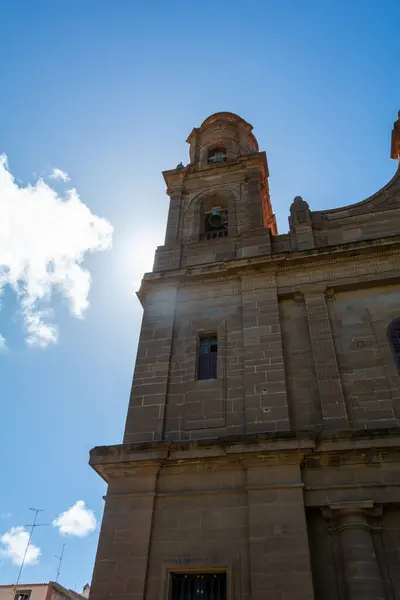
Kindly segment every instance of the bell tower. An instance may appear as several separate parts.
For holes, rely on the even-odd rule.
[[[215,114],[206,119],[199,128],[194,128],[187,139],[190,146],[190,162],[186,167],[181,163],[176,169],[164,172],[170,203],[165,245],[157,249],[154,270],[158,271],[261,255],[270,252],[271,236],[276,235],[276,224],[269,197],[267,160],[265,152],[260,152],[250,124],[234,114],[225,112]]]
[[[170,440],[177,441],[258,430],[267,421],[275,422],[274,412],[263,412],[263,406],[245,401],[246,389],[249,396],[255,396],[253,387],[260,375],[245,373],[238,357],[255,351],[255,342],[243,341],[241,303],[247,294],[237,273],[234,280],[229,277],[217,285],[208,285],[201,275],[205,270],[237,270],[242,261],[271,254],[271,241],[276,232],[275,218],[271,208],[268,185],[268,166],[265,152],[260,152],[250,124],[232,113],[218,113],[206,119],[198,129],[193,129],[187,140],[190,145],[190,164],[164,172],[170,203],[165,245],[156,250],[153,273],[145,275],[139,293],[144,309],[143,320],[124,441],[131,442]],[[188,273],[196,274],[198,281],[192,280]]]

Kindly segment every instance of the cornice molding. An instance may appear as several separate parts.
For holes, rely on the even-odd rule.
[[[265,150],[260,152],[252,153],[238,157],[234,162],[221,163],[217,165],[205,165],[201,166],[194,164],[190,164],[182,169],[175,169],[164,171],[163,175],[167,188],[167,195],[174,195],[177,193],[185,193],[186,189],[184,185],[198,178],[203,178],[208,175],[221,175],[225,176],[229,173],[241,173],[245,167],[246,170],[253,164],[258,167],[264,168],[266,173],[268,173],[268,168],[266,162],[267,159]]]
[[[386,453],[400,454],[400,428],[384,430],[349,430],[334,432],[325,432],[309,431],[301,432],[291,431],[244,436],[228,436],[219,438],[185,442],[170,442],[164,441],[156,442],[130,443],[110,446],[96,447],[90,451],[90,465],[106,480],[110,477],[131,473],[143,468],[156,468],[163,465],[202,460],[218,461],[222,460],[237,461],[250,466],[269,459],[275,460],[274,456],[285,462],[301,464],[307,469],[307,458],[318,459],[322,454],[335,455],[350,455],[354,461],[365,464],[365,453],[374,450],[378,450],[379,460],[385,460]]]
[[[383,243],[367,246],[363,244],[357,247],[345,248],[341,256],[329,257],[325,250],[321,255],[315,254],[312,261],[308,252],[298,252],[275,256],[271,255],[243,260],[239,259],[226,262],[193,266],[175,270],[145,274],[137,297],[141,298],[147,291],[170,287],[177,287],[184,288],[204,284],[217,283],[223,281],[236,280],[248,277],[262,277],[274,275],[279,278],[279,274],[304,272],[305,265],[308,269],[320,268],[326,265],[340,265],[363,261],[367,262],[375,259],[396,256],[400,256],[400,236],[396,236],[395,240],[390,242],[383,251]],[[376,276],[368,275],[373,280],[388,279],[387,274],[376,270]],[[337,284],[326,278],[325,285],[336,286]],[[283,286],[289,290],[294,286]],[[297,284],[296,289],[304,286]],[[359,280],[364,278],[360,275]]]

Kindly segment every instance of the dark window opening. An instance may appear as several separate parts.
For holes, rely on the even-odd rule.
[[[389,324],[387,332],[389,343],[392,351],[393,357],[399,374],[400,376],[400,317],[394,320]]]
[[[18,591],[17,591],[14,597],[14,600],[29,600],[31,594],[31,590],[20,590]]]
[[[189,574],[171,574],[171,600],[226,600],[227,596],[227,582],[225,573],[191,573]]]
[[[228,212],[226,208],[218,206],[212,208],[212,210],[205,213],[204,218],[204,233],[203,238],[209,240],[213,240],[222,238],[228,236]]]
[[[226,150],[225,148],[220,147],[218,148],[214,148],[209,150],[208,153],[208,164],[223,163],[227,161],[227,157]]]
[[[200,336],[199,346],[198,369],[198,380],[217,379],[217,361],[218,351],[217,336],[215,335]]]

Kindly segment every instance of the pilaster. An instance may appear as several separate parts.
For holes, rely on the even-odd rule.
[[[307,312],[311,343],[313,351],[316,374],[324,423],[327,428],[344,429],[348,427],[348,420],[346,407],[331,328],[328,310],[325,297],[325,285],[315,285],[311,288],[302,288],[301,292],[303,295]]]
[[[246,227],[242,230],[241,234],[239,254],[240,258],[246,258],[271,254],[271,233],[270,229],[264,226],[262,185],[259,174],[250,178],[243,186],[243,197],[242,201],[246,209],[245,213]]]
[[[243,354],[245,398],[246,433],[253,432],[290,429],[289,414],[285,376],[277,291],[275,273],[268,272],[263,274],[242,276],[242,300]]]
[[[247,484],[250,574],[251,586],[251,600],[263,600],[267,598],[280,598],[284,600],[313,600],[314,596],[311,571],[307,530],[300,469],[297,455],[282,461],[282,457],[277,465],[268,465],[261,456],[242,460],[247,472]]]

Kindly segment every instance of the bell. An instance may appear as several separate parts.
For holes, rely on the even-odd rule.
[[[211,213],[208,218],[208,221],[211,227],[216,228],[218,228],[222,226],[224,221],[222,216],[220,212],[221,209],[218,207],[214,208],[213,208]]]

